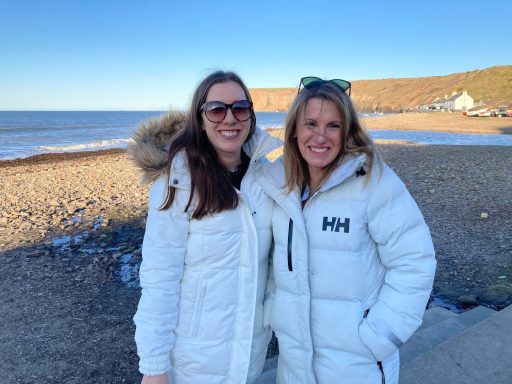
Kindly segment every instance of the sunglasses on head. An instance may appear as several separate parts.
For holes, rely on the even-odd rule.
[[[307,89],[312,89],[317,88],[326,83],[333,83],[344,92],[348,90],[349,97],[351,93],[351,83],[345,80],[339,79],[324,80],[320,78],[311,76],[301,78],[298,92],[300,92],[302,86]]]
[[[250,119],[252,115],[252,109],[253,103],[247,100],[240,100],[229,104],[219,101],[212,101],[206,102],[201,106],[200,110],[204,112],[207,119],[212,122],[217,123],[223,121],[226,116],[228,108],[232,110],[231,111],[236,120],[240,122],[244,122]]]

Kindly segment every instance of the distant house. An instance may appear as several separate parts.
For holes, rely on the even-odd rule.
[[[466,89],[461,93],[453,92],[451,96],[445,100],[445,109],[453,111],[457,111],[468,110],[474,106],[474,99],[468,95]]]
[[[474,106],[474,99],[468,95],[466,89],[462,93],[458,93],[454,91],[451,96],[445,95],[444,99],[437,97],[431,97],[427,100],[425,104],[419,106],[419,109],[424,110],[440,110],[457,111],[468,110]]]

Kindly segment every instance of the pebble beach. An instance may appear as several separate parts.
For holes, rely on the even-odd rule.
[[[7,383],[28,382],[35,375],[40,383],[63,381],[70,383],[93,382],[135,382],[139,379],[131,319],[135,310],[139,292],[136,278],[147,207],[147,187],[139,184],[139,176],[122,149],[103,151],[44,155],[0,162],[0,235],[1,281],[0,317],[4,319],[0,327],[0,368],[7,376]],[[512,302],[512,146],[429,146],[406,143],[381,142],[377,146],[383,158],[404,181],[423,213],[432,233],[438,261],[433,297],[437,304],[459,311],[479,304],[499,310]],[[512,118],[464,118],[450,114],[411,114],[385,116],[366,120],[369,129],[407,129],[502,134],[512,134]]]

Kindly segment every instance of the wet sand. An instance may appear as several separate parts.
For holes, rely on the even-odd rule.
[[[467,117],[462,115],[461,112],[430,112],[428,113],[404,113],[387,115],[363,119],[365,126],[369,129],[404,130],[413,130],[443,132],[458,133],[487,134],[512,134],[512,118],[488,117]]]

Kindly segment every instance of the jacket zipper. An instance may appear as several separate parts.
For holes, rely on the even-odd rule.
[[[385,384],[386,383],[385,378],[385,376],[383,368],[382,363],[381,361],[377,361],[377,365],[378,365],[380,372],[381,370],[382,380],[382,384]]]
[[[190,331],[190,337],[196,337],[199,329],[201,314],[203,310],[205,294],[207,289],[206,281],[201,280],[199,293],[194,305],[191,322]]]
[[[289,222],[288,242],[287,254],[288,268],[289,271],[293,271],[292,258],[292,250],[291,252],[292,246],[293,226],[293,222],[291,218]]]

